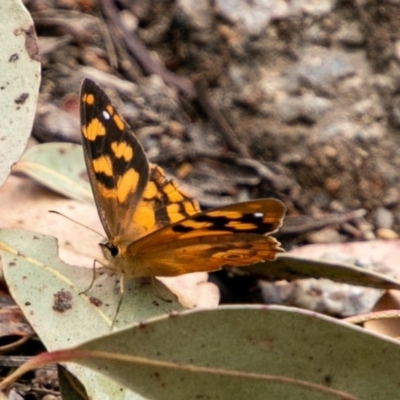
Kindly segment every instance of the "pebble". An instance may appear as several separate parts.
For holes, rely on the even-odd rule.
[[[307,93],[299,97],[287,96],[282,96],[278,104],[278,111],[281,117],[284,121],[289,123],[301,119],[308,121],[310,123],[314,123],[324,115],[324,113],[330,109],[332,105],[331,101],[325,98],[317,96],[311,93]]]
[[[338,40],[343,44],[349,46],[360,46],[364,44],[365,38],[360,26],[359,22],[353,22],[349,23],[343,23],[339,30],[335,35]]]
[[[305,50],[298,63],[287,69],[286,74],[290,84],[292,85],[295,81],[297,85],[297,90],[303,87],[308,87],[312,89],[317,93],[329,96],[337,93],[337,82],[341,79],[355,74],[356,70],[349,57],[338,51],[332,51],[322,50],[319,47],[313,46]]]
[[[260,282],[262,297],[267,304],[281,304],[303,308],[326,314],[344,317],[369,312],[381,296],[383,291],[380,290],[345,284],[336,283],[326,279],[303,279],[285,283],[280,282],[276,283]]]
[[[383,207],[378,207],[375,212],[374,218],[375,222],[377,228],[389,229],[392,227],[394,218],[393,219],[393,214],[387,209]]]
[[[332,243],[341,243],[346,241],[346,238],[340,235],[337,230],[333,229],[324,229],[319,231],[310,233],[307,235],[307,239],[309,243],[315,244]]]
[[[391,229],[384,228],[380,228],[376,230],[376,234],[377,238],[385,240],[393,240],[398,238],[398,234],[394,231]]]

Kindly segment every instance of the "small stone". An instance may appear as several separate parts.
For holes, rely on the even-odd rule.
[[[332,102],[325,98],[316,96],[310,93],[308,93],[298,97],[286,96],[281,98],[278,104],[279,108],[279,112],[283,120],[287,122],[293,122],[298,119],[300,119],[313,123],[320,119],[324,114],[332,106]]]
[[[340,179],[334,177],[330,177],[325,180],[324,186],[328,191],[329,192],[333,194],[337,192],[340,188],[341,187],[341,183]]]
[[[335,283],[326,279],[303,279],[290,282],[278,282],[274,283],[264,282],[259,282],[263,299],[268,304],[282,304],[288,306],[293,306],[307,309],[322,313],[338,316],[345,317],[361,313],[365,313],[370,311],[382,294],[381,290],[345,284]]]
[[[121,24],[122,23],[124,27],[124,28],[131,32],[135,32],[137,30],[139,22],[137,17],[132,13],[129,11],[125,10],[120,13]]]
[[[330,51],[324,50],[317,46],[313,46],[304,51],[298,63],[287,69],[286,72],[287,81],[293,88],[293,82],[297,82],[298,88],[311,88],[315,93],[323,94],[326,98],[336,94],[339,81],[342,85],[342,80],[350,77],[356,74],[357,70],[351,58],[343,52],[335,51]]]
[[[178,7],[187,19],[190,25],[197,29],[208,29],[211,25],[211,17],[210,4],[208,0],[178,0]]]
[[[317,232],[314,232],[307,235],[307,240],[311,243],[317,244],[320,243],[341,243],[345,241],[345,238],[338,233],[337,230],[331,229],[325,229]]]
[[[361,29],[358,21],[351,23],[344,23],[339,30],[336,35],[337,39],[342,43],[348,46],[358,46],[362,45],[365,41],[364,35]]]
[[[253,0],[249,1],[239,0],[232,0],[228,1],[220,0],[215,0],[215,7],[217,11],[221,16],[240,28],[251,36],[257,36],[263,34],[271,21],[277,19],[281,20],[285,18],[294,11],[289,6],[286,1],[280,0]],[[299,7],[297,10],[300,11]]]
[[[376,234],[377,238],[387,240],[393,240],[398,238],[398,234],[394,231],[391,229],[384,228],[380,228],[376,230]]]
[[[321,17],[328,14],[332,11],[335,6],[335,2],[330,0],[297,0],[297,6],[301,8],[304,12],[304,13],[318,17]]]
[[[400,193],[398,189],[394,187],[390,188],[389,188],[383,197],[383,204],[388,207],[396,205],[400,200]]]
[[[377,228],[380,228],[389,229],[392,227],[393,223],[393,215],[390,211],[383,207],[379,207],[375,212],[375,216],[374,217]]]

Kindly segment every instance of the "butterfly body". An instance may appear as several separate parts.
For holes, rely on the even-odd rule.
[[[181,190],[172,180],[168,180],[160,167],[149,163],[142,147],[127,124],[117,112],[102,89],[90,79],[84,79],[81,92],[81,118],[84,155],[89,177],[100,218],[109,242],[100,245],[109,263],[109,268],[128,277],[159,276],[174,276],[191,272],[216,270],[224,266],[242,266],[265,260],[273,260],[279,252],[283,251],[276,240],[268,235],[280,227],[285,211],[283,204],[276,199],[263,199],[235,204],[201,213],[197,202]]]

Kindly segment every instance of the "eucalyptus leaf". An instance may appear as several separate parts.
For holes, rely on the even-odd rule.
[[[275,261],[264,263],[259,263],[248,267],[249,271],[262,276],[270,280],[280,280],[284,279],[289,281],[297,279],[314,278],[325,278],[336,282],[371,287],[379,289],[400,289],[400,282],[395,279],[376,272],[351,265],[338,262],[331,262],[297,257],[289,254],[279,254]]]
[[[253,399],[293,400],[304,399],[358,399],[369,400],[398,398],[398,374],[400,351],[398,342],[369,332],[361,328],[321,315],[303,310],[277,306],[228,306],[210,310],[190,311],[171,316],[160,317],[91,341],[78,347],[80,351],[89,350],[97,352],[100,358],[83,357],[75,361],[107,375],[129,388],[151,399]]]
[[[20,229],[0,229],[0,252],[5,278],[11,294],[49,351],[80,344],[90,339],[110,333],[113,328],[118,328],[134,323],[138,323],[149,318],[183,309],[174,296],[160,281],[128,280],[124,282],[124,291],[120,308],[121,294],[118,284],[119,276],[111,275],[103,269],[98,272],[92,288],[88,291],[93,279],[93,270],[69,265],[61,261],[58,256],[56,239],[51,237]],[[120,386],[106,378],[78,366],[71,370],[84,383],[89,395],[99,387],[114,399],[137,399],[135,394],[119,390]]]
[[[18,160],[25,148],[31,131],[35,114],[40,82],[40,66],[37,40],[32,19],[20,0],[2,0],[0,4],[0,52],[1,56],[0,61],[1,76],[0,81],[0,109],[1,131],[0,162],[0,187],[9,174],[11,166]]]
[[[93,196],[87,176],[84,160],[82,146],[68,143],[46,143],[30,147],[23,155],[18,163],[14,166],[14,170],[22,172],[40,183],[65,196],[91,204],[94,204]]]

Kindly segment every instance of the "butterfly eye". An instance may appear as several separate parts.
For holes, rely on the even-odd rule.
[[[105,256],[106,259],[110,260],[110,259],[115,257],[118,256],[119,252],[119,247],[114,245],[110,243],[99,243],[100,246],[104,256]]]
[[[110,245],[107,246],[109,251],[110,251],[110,254],[114,257],[116,257],[119,253],[119,248],[116,246],[108,244]]]

